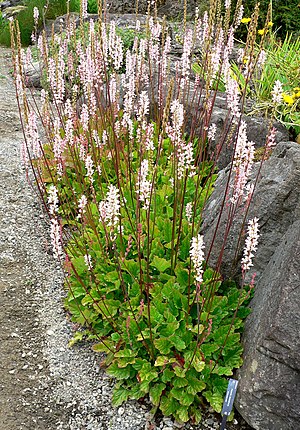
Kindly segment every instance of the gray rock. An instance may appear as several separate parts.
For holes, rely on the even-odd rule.
[[[266,137],[267,137],[270,124],[270,120],[261,116],[258,116],[243,114],[242,118],[247,124],[247,132],[248,140],[255,142],[255,147],[259,148],[264,146],[266,142]],[[216,145],[220,140],[224,131],[224,125],[226,120],[228,120],[228,111],[226,98],[226,94],[218,92],[216,97],[214,107],[211,118],[211,123],[215,123],[217,128],[216,135]],[[223,169],[230,163],[233,153],[233,146],[224,144],[223,147],[222,152],[218,160],[218,168]],[[277,131],[276,136],[276,143],[289,140],[289,132],[281,123],[277,122],[274,125]],[[251,110],[252,103],[249,99],[246,103],[245,110],[247,112]]]
[[[25,66],[24,65],[25,81],[25,85],[29,87],[42,88],[41,80],[42,76],[42,74],[40,66],[38,62],[35,62],[29,65]]]
[[[275,149],[260,171],[257,185],[247,219],[257,216],[259,220],[261,237],[250,276],[254,273],[258,274],[255,292],[255,296],[251,303],[252,313],[247,321],[243,340],[245,349],[243,366],[239,373],[240,383],[236,405],[244,419],[257,430],[299,430],[300,416],[300,301],[299,297],[300,273],[300,146],[293,142],[281,142]],[[216,228],[228,175],[228,169],[220,172],[214,191],[205,210],[203,232],[208,251]],[[230,232],[224,252],[221,273],[226,277],[239,277],[242,246],[238,244],[239,233],[242,227],[244,214],[240,213],[237,217],[237,222]],[[209,260],[209,265],[216,265],[222,246],[227,220],[226,209],[220,219],[220,223]],[[252,181],[258,172],[258,164],[254,169]]]
[[[3,9],[2,14],[4,18],[7,18],[12,17],[16,15],[22,11],[26,9],[26,6],[21,5],[18,5],[14,6],[10,6]]]
[[[257,273],[258,277],[263,273],[282,238],[294,221],[300,218],[300,203],[299,199],[300,187],[300,145],[294,142],[282,142],[277,145],[270,158],[266,160],[260,172],[253,199],[247,218],[251,219],[255,216],[259,218],[261,236],[259,240],[259,245],[254,262],[253,273]],[[215,189],[204,211],[204,221],[202,229],[206,245],[207,252],[212,242],[217,225],[221,206],[228,177],[228,168],[221,171],[215,185]],[[224,252],[221,270],[223,276],[237,278],[240,273],[240,262],[242,255],[242,246],[236,251],[239,235],[244,219],[244,213],[240,213],[230,232]],[[215,265],[222,247],[228,213],[225,207],[220,220],[218,230],[209,259],[209,264]],[[256,163],[252,175],[252,182],[254,181],[261,163]]]
[[[244,364],[239,373],[240,381],[236,406],[246,421],[257,430],[295,430],[299,429],[300,419],[300,296],[300,220],[293,223],[278,244],[277,249],[256,287],[256,292],[252,304],[252,312],[247,321],[244,336]]]
[[[158,6],[157,11],[159,16],[165,16],[168,18],[177,19],[183,17],[183,12],[184,4],[183,0],[160,0],[157,2]],[[135,13],[136,9],[136,0],[114,0],[113,2],[109,2],[108,13]],[[188,18],[192,18],[194,14],[196,6],[200,8],[200,12],[203,12],[208,6],[208,2],[204,1],[190,0],[187,3],[187,10]],[[138,4],[139,6],[139,13],[147,14],[148,6],[148,0],[139,0]]]
[[[0,9],[2,10],[8,7],[16,6],[16,5],[24,3],[22,1],[18,0],[3,0],[5,1],[0,1]]]

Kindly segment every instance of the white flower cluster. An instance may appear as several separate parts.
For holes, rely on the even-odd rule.
[[[84,195],[82,195],[78,202],[78,214],[76,218],[78,220],[80,220],[85,213],[86,212],[86,208],[88,201],[86,196]]]
[[[196,275],[195,278],[197,282],[197,283],[201,283],[203,280],[203,272],[204,250],[204,245],[203,236],[199,234],[198,235],[198,236],[193,237],[191,241],[190,252],[191,261],[192,261]]]
[[[119,192],[118,188],[113,185],[110,185],[105,200],[99,203],[100,221],[106,223],[108,227],[115,227],[118,222],[118,217],[120,214],[120,203]]]
[[[271,91],[272,97],[272,101],[277,104],[282,102],[282,95],[283,91],[282,82],[281,84],[280,80],[276,80],[274,84],[274,86],[272,92]]]
[[[257,249],[259,235],[258,228],[258,218],[254,217],[256,218],[251,219],[248,224],[248,235],[246,240],[245,245],[242,261],[241,260],[242,269],[244,272],[249,269],[253,265],[252,260],[254,256],[254,253]]]
[[[139,202],[143,202],[145,210],[149,208],[150,200],[151,187],[151,183],[147,178],[149,170],[149,164],[147,159],[144,159],[141,163],[138,179],[136,187],[136,191],[138,195]]]
[[[49,188],[48,193],[48,197],[49,211],[51,215],[53,215],[57,214],[58,210],[58,205],[59,201],[58,196],[58,192],[57,188],[53,185],[52,184]]]

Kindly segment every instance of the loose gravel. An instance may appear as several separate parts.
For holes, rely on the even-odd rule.
[[[153,430],[157,429],[170,430],[178,428],[200,430],[219,429],[220,417],[208,411],[201,425],[195,426],[188,424],[183,427],[167,418],[151,420],[150,407],[147,403],[129,402],[116,409],[111,407],[112,380],[99,365],[101,356],[92,352],[89,345],[79,345],[69,348],[68,344],[74,328],[63,310],[64,289],[63,284],[64,274],[51,255],[48,233],[47,217],[20,161],[20,145],[22,141],[22,131],[20,126],[13,84],[10,75],[10,51],[0,47],[0,259],[0,293],[1,297],[0,320],[0,430],[7,430],[123,430]],[[227,430],[251,430],[239,417],[227,426]]]

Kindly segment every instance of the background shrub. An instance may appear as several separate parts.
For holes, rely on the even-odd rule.
[[[273,1],[265,0],[260,0],[260,8],[259,25],[263,28],[267,13],[270,2],[271,4],[271,20],[274,24],[274,28],[276,32],[279,37],[284,38],[287,32],[294,32],[296,37],[300,33],[299,29],[300,15],[300,4],[298,0],[284,1],[286,0],[277,0]],[[246,2],[243,2],[244,8],[244,16],[250,17],[254,7],[257,2],[254,0],[250,0]],[[237,33],[237,36],[245,36],[247,32],[246,29],[241,27]],[[234,5],[238,2],[234,0]]]

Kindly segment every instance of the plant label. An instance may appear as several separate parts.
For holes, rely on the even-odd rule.
[[[238,381],[233,379],[230,379],[229,381],[227,390],[223,405],[222,411],[223,419],[221,425],[220,430],[224,430],[227,418],[230,414],[232,410],[233,406],[233,403],[236,395],[238,383]]]

